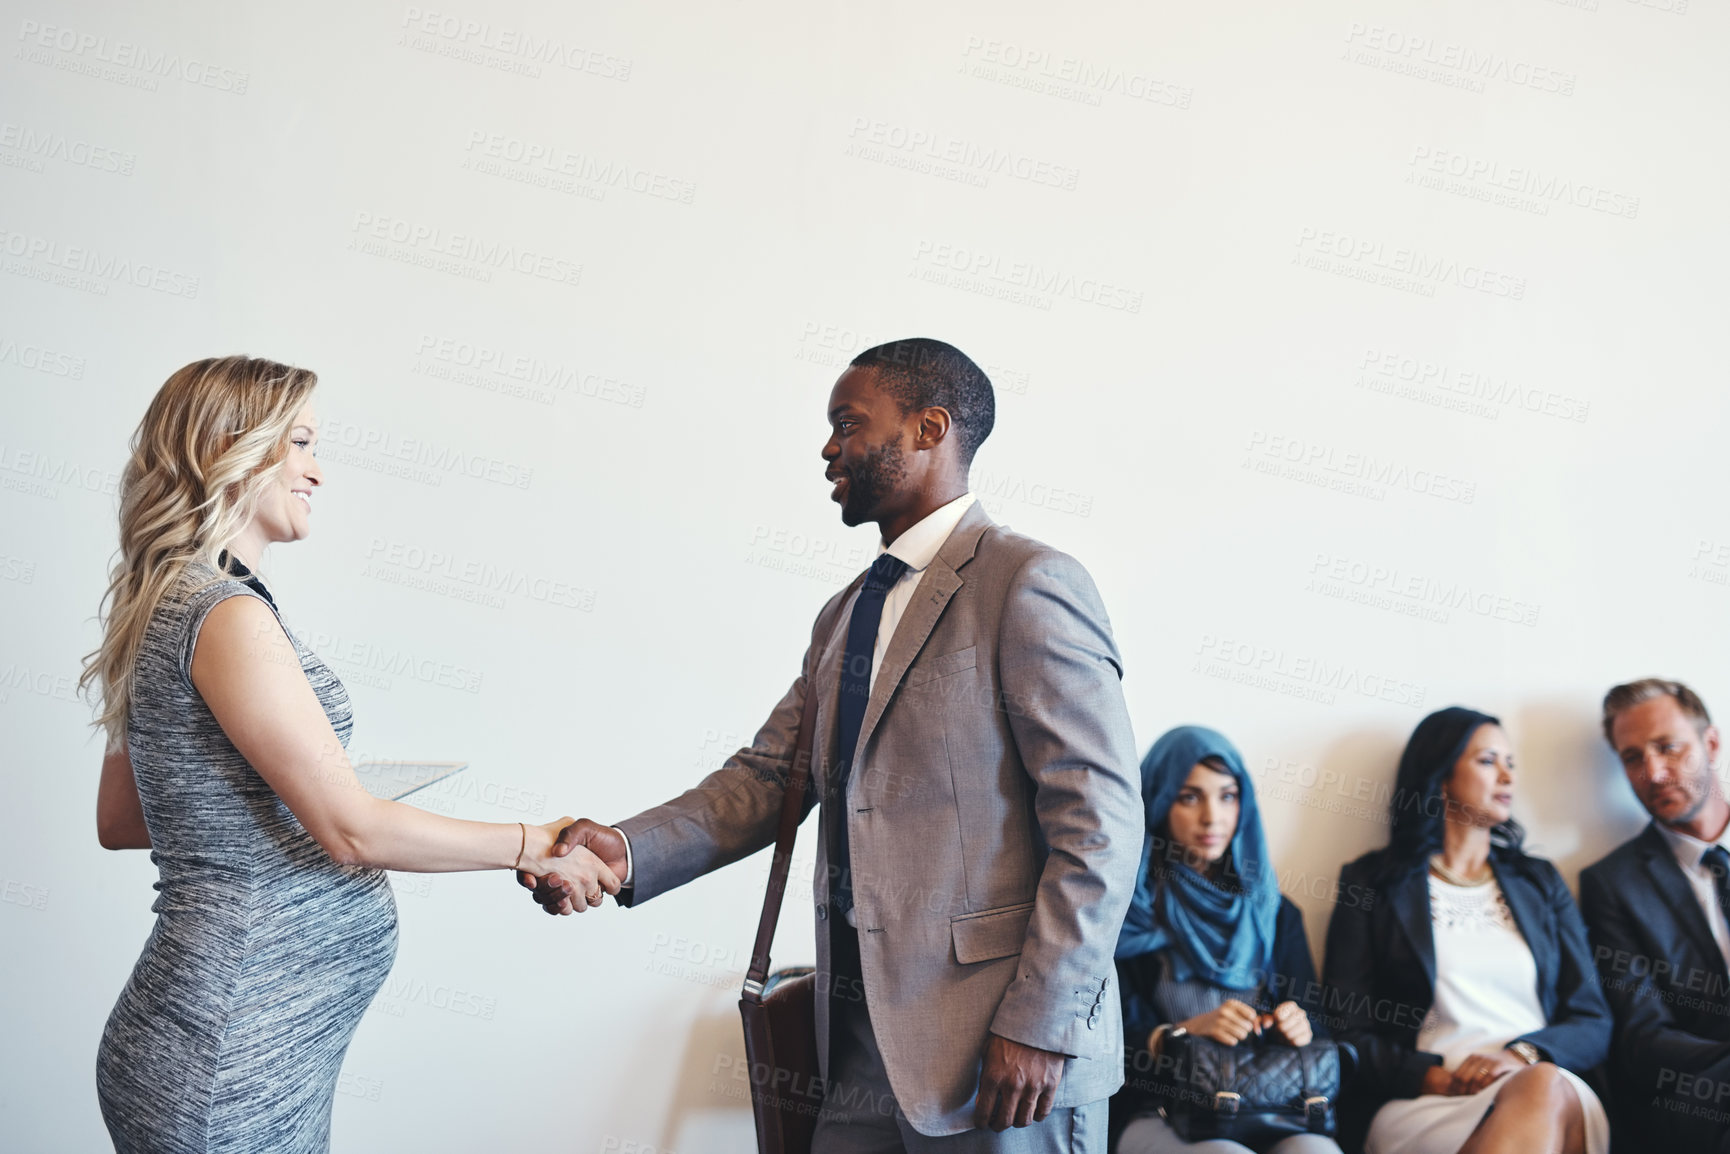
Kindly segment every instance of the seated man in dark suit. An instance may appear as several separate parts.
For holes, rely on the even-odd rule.
[[[1654,820],[1644,831],[1580,874],[1580,903],[1616,1026],[1611,1068],[1619,1149],[1730,1154],[1730,851],[1730,805],[1714,772],[1721,739],[1699,697],[1679,682],[1649,679],[1616,686],[1604,697],[1603,728],[1637,796]]]

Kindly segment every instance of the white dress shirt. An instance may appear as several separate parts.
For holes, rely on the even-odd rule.
[[[1658,828],[1669,843],[1683,872],[1704,912],[1714,938],[1727,966],[1730,967],[1730,927],[1719,904],[1713,876],[1700,858],[1713,844],[1730,848],[1730,823],[1715,841],[1707,842],[1660,824]]]
[[[891,640],[923,574],[976,499],[970,492],[959,497],[935,510],[904,532],[891,544],[879,543],[879,555],[887,553],[905,562],[909,568],[887,593],[878,626],[871,670],[870,685],[874,688],[877,673]]]
[[[886,552],[907,563],[908,569],[887,592],[878,625],[871,669],[871,685],[874,689],[877,673],[890,642],[922,576],[968,510],[976,501],[975,494],[965,494],[938,508],[905,531],[891,544],[879,543],[879,555]],[[627,870],[620,884],[630,885],[634,871],[631,863],[629,842],[620,831],[626,843]],[[847,915],[849,922],[853,922],[853,911],[849,908]]]
[[[870,685],[874,690],[877,674],[895,631],[918,586],[920,579],[976,498],[972,493],[966,493],[935,510],[906,530],[891,544],[879,543],[879,556],[887,553],[906,563],[908,568],[886,593],[878,624],[871,668]],[[850,905],[844,915],[849,925],[857,927],[857,914]]]

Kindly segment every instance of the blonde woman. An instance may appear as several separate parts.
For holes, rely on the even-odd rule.
[[[618,888],[618,879],[585,849],[554,861],[549,852],[566,819],[543,826],[461,821],[374,798],[361,787],[344,752],[352,725],[349,698],[337,677],[284,626],[271,593],[252,572],[266,546],[307,537],[323,475],[315,459],[314,373],[265,360],[231,357],[194,362],[172,375],[158,392],[137,431],[120,498],[120,552],[109,588],[102,646],[87,659],[83,683],[95,691],[109,743],[98,795],[98,839],[108,848],[150,848],[160,872],[155,928],[107,1023],[98,1054],[97,1083],[104,1117],[118,1151],[318,1152],[328,1150],[331,1104],[342,1060],[357,1023],[392,965],[396,942],[395,906],[384,871],[569,870],[575,860],[586,908]]]

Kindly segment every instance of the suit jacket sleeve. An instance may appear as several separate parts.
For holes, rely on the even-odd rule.
[[[1295,1002],[1305,1010],[1311,1021],[1312,1032],[1317,1039],[1331,1039],[1331,1032],[1320,1012],[1322,1005],[1321,988],[1316,974],[1301,910],[1288,899],[1282,897],[1277,923],[1272,963],[1273,974],[1268,984],[1269,1001],[1274,1005],[1287,1001]]]
[[[998,648],[1002,704],[1018,755],[1033,783],[1035,816],[1048,853],[1038,885],[1017,974],[1003,996],[990,1028],[993,1033],[1040,1049],[1074,1055],[1089,1025],[1087,1006],[1110,996],[1116,943],[1134,886],[1145,836],[1134,741],[1120,683],[1122,666],[1105,611],[1091,578],[1077,561],[1053,550],[1031,555],[1009,583]]]
[[[1359,1055],[1356,1079],[1368,1097],[1380,1100],[1418,1097],[1427,1068],[1442,1063],[1442,1056],[1410,1047],[1392,1038],[1398,1001],[1381,995],[1374,945],[1374,918],[1391,915],[1391,908],[1367,882],[1367,869],[1360,863],[1350,863],[1342,869],[1338,892],[1376,899],[1339,901],[1330,918],[1324,961],[1324,987],[1336,1038],[1353,1044]]]
[[[1541,862],[1541,882],[1558,931],[1556,947],[1560,953],[1555,1005],[1550,1024],[1517,1040],[1529,1042],[1558,1065],[1582,1074],[1599,1065],[1608,1054],[1613,1024],[1592,957],[1584,923],[1562,877],[1550,862]]]
[[[810,673],[828,624],[845,592],[833,598],[819,616],[799,675],[750,743],[735,753],[717,770],[678,797],[617,824],[630,843],[632,883],[617,896],[619,904],[631,907],[774,843]],[[801,817],[807,816],[818,800],[814,783],[805,796]]]
[[[1611,964],[1602,975],[1602,988],[1615,1012],[1617,1069],[1638,1080],[1641,1093],[1655,1092],[1660,1070],[1704,1071],[1715,1062],[1730,1058],[1730,1043],[1705,1038],[1684,1029],[1677,1022],[1665,994],[1654,982],[1650,972],[1653,962],[1677,964],[1678,948],[1663,958],[1652,958],[1637,928],[1641,920],[1597,870],[1583,871],[1580,880],[1581,907],[1597,959]],[[1618,965],[1617,958],[1633,960],[1627,966]]]

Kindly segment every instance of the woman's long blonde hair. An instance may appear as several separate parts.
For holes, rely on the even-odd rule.
[[[120,546],[105,598],[101,647],[85,657],[79,689],[93,697],[111,751],[124,745],[131,700],[133,668],[148,625],[158,606],[174,591],[191,561],[202,560],[216,568],[220,552],[249,525],[261,494],[273,483],[273,470],[286,458],[293,421],[318,383],[314,372],[263,359],[234,356],[196,361],[171,375],[155,396],[133,437],[131,457],[123,473],[119,514]]]

